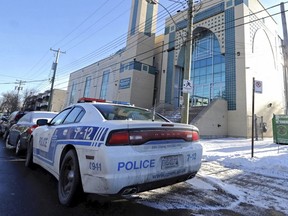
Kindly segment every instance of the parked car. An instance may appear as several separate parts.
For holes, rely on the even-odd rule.
[[[14,124],[18,122],[19,119],[27,113],[29,112],[27,111],[16,111],[12,112],[8,118],[9,119],[2,118],[3,121],[1,125],[2,126],[2,130],[3,138],[5,141],[9,132],[10,127]]]
[[[36,111],[33,111],[29,112],[19,119],[19,121],[11,126],[7,135],[6,142],[6,148],[11,148],[11,147],[16,149],[16,154],[19,155],[23,150],[24,152],[27,148],[27,139],[28,141],[31,135],[31,134],[36,127],[38,127],[37,122],[38,119],[45,119],[49,121],[57,114],[56,112]]]
[[[60,203],[67,206],[72,205],[82,192],[106,195],[126,195],[173,184],[194,177],[200,168],[202,155],[202,146],[199,141],[199,131],[195,126],[186,124],[173,123],[162,116],[148,110],[132,106],[107,103],[99,103],[80,103],[68,107],[55,116],[48,124],[36,128],[33,132],[27,148],[26,166],[33,167],[34,163],[41,166],[55,176],[58,181],[58,196]]]
[[[0,136],[4,136],[3,135],[5,131],[5,127],[6,123],[8,120],[9,116],[7,115],[1,115],[0,122]]]

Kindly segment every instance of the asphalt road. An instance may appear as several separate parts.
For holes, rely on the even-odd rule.
[[[3,216],[47,216],[84,215],[131,215],[135,215],[139,216],[144,215],[177,215],[177,212],[166,212],[133,202],[125,199],[109,200],[101,199],[98,201],[99,197],[89,195],[84,198],[83,202],[72,208],[64,207],[58,203],[57,192],[57,182],[55,178],[43,169],[39,167],[33,170],[25,167],[24,162],[25,161],[24,156],[19,158],[15,155],[14,151],[5,148],[2,138],[0,141],[0,215]]]
[[[251,205],[249,202],[240,202],[233,194],[229,194],[220,188],[216,190],[206,190],[194,188],[186,182],[163,188],[147,192],[125,199],[119,199],[111,200],[103,199],[94,195],[87,195],[80,204],[74,207],[66,207],[59,204],[57,196],[57,182],[55,178],[41,167],[37,167],[33,170],[25,167],[24,162],[24,157],[17,157],[13,151],[5,148],[4,142],[0,138],[0,216],[56,216],[76,216],[80,215],[99,216],[129,215],[142,216],[176,216],[209,215],[213,216],[223,215],[240,216],[244,215],[267,216],[279,216],[286,215],[274,209],[272,204],[272,209],[267,209]],[[247,194],[254,191],[261,183],[262,177],[252,181],[250,174],[244,174],[236,178],[229,179],[234,184],[247,189]],[[201,173],[217,177],[226,172],[231,172],[231,170],[212,163],[203,163],[200,174],[195,177],[201,180]],[[268,183],[260,189],[267,190],[267,194],[271,193],[271,188]],[[288,191],[284,190],[280,198],[285,202]],[[279,189],[276,187],[275,191],[279,197]],[[265,182],[271,181],[271,179],[266,179]],[[212,186],[217,188],[217,185],[212,184]]]

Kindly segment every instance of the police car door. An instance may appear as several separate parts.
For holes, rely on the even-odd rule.
[[[34,144],[33,144],[36,149],[37,159],[37,163],[46,168],[50,167],[48,166],[53,166],[55,157],[55,146],[52,141],[53,136],[58,127],[61,127],[61,124],[71,109],[71,107],[70,107],[62,111],[61,111],[61,112],[53,118],[49,124],[41,127],[37,128],[33,134],[34,138]]]

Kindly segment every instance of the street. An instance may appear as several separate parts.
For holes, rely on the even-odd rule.
[[[93,195],[86,196],[84,200],[75,207],[69,208],[62,206],[58,203],[57,192],[57,182],[55,178],[43,169],[37,166],[33,171],[24,166],[24,157],[16,157],[14,151],[5,148],[2,138],[0,144],[0,211],[2,216],[13,216],[20,215],[24,216],[43,215],[137,215],[169,215],[173,216],[204,215],[275,215],[286,215],[281,211],[275,210],[273,206],[275,199],[275,195],[284,202],[287,202],[288,187],[288,183],[280,179],[276,179],[260,176],[250,173],[241,173],[236,169],[229,169],[222,166],[215,162],[210,162],[204,161],[201,170],[195,179],[168,187],[166,187],[121,199],[113,200],[103,199]],[[239,199],[237,195],[231,193],[223,187],[224,183],[240,187],[248,198],[244,200]],[[271,199],[271,208],[268,209],[264,207],[254,205],[251,199],[263,199]],[[226,177],[222,179],[221,184],[210,180],[207,175],[216,178]],[[202,188],[194,187],[195,182],[201,182]],[[261,191],[268,196],[263,198],[257,191]],[[274,181],[283,187],[275,189]],[[231,178],[227,178],[230,174]]]

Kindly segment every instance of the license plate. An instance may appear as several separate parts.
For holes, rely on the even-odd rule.
[[[161,169],[167,169],[174,168],[179,166],[178,155],[175,155],[171,156],[166,156],[161,158]]]

